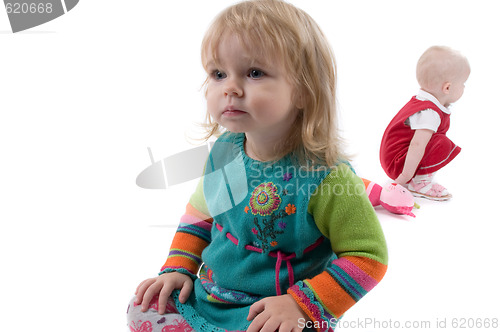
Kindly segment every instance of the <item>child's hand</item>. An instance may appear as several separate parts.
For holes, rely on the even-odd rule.
[[[148,309],[150,302],[155,295],[159,293],[158,300],[158,312],[160,315],[165,313],[168,298],[174,289],[180,289],[179,301],[184,304],[193,289],[193,282],[189,276],[176,272],[172,272],[170,273],[165,273],[155,278],[148,279],[139,284],[135,292],[137,305],[142,303],[141,309],[144,313]]]
[[[266,332],[272,332],[276,331],[283,332],[298,332],[303,330],[299,326],[299,322],[301,318],[307,321],[309,319],[294,300],[291,295],[285,294],[287,295],[276,296],[265,298],[255,303],[251,306],[247,320],[253,320],[246,332],[255,332],[259,331]]]

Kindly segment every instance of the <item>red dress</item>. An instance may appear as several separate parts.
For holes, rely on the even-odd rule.
[[[412,130],[405,122],[409,117],[421,111],[428,109],[432,109],[440,116],[441,122],[437,130],[432,136],[427,146],[423,157],[416,171],[415,175],[434,173],[446,165],[457,156],[462,149],[453,143],[446,135],[450,125],[450,115],[442,111],[437,105],[432,102],[427,100],[423,101],[418,99],[414,96],[398,113],[392,120],[385,131],[382,140],[380,150],[380,159],[382,167],[386,173],[391,179],[395,179],[402,173],[410,143],[414,135],[415,130]]]

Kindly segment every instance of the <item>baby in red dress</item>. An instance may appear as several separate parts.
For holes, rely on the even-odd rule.
[[[407,185],[409,190],[416,196],[437,200],[448,200],[452,195],[444,187],[433,181],[434,174],[457,156],[461,149],[445,135],[450,125],[450,105],[460,99],[464,91],[464,85],[470,74],[470,67],[467,59],[458,52],[448,47],[440,46],[434,46],[426,50],[419,60],[417,66],[417,79],[421,89],[397,114],[392,120],[385,131],[381,142],[380,155],[381,165],[388,176],[396,182],[402,185]]]

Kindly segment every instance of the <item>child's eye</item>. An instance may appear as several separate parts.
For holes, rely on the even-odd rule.
[[[218,70],[214,70],[211,75],[214,79],[219,80],[226,78],[226,74]]]
[[[252,78],[256,79],[261,78],[266,74],[262,71],[258,69],[251,69],[249,72],[249,77]]]

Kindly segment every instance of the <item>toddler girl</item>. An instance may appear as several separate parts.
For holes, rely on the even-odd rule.
[[[361,181],[341,159],[342,155],[336,124],[334,58],[325,37],[317,25],[307,14],[291,5],[277,0],[258,0],[239,3],[223,11],[211,25],[202,43],[202,63],[208,74],[206,86],[208,136],[222,133],[214,144],[205,167],[204,176],[190,200],[173,240],[168,257],[158,277],[145,280],[138,286],[135,297],[129,305],[128,320],[131,331],[235,331],[294,331],[309,330],[332,331],[342,314],[381,280],[386,271],[387,249],[381,228]]]
[[[393,119],[384,133],[380,150],[380,158],[382,166],[389,177],[402,185],[408,184],[408,189],[417,196],[435,200],[448,200],[452,196],[443,186],[433,181],[434,174],[457,156],[461,149],[446,136],[450,123],[450,111],[449,106],[460,98],[464,91],[464,85],[470,73],[470,68],[467,59],[456,51],[448,47],[434,46],[424,52],[417,64],[417,79],[422,89],[400,111]]]

